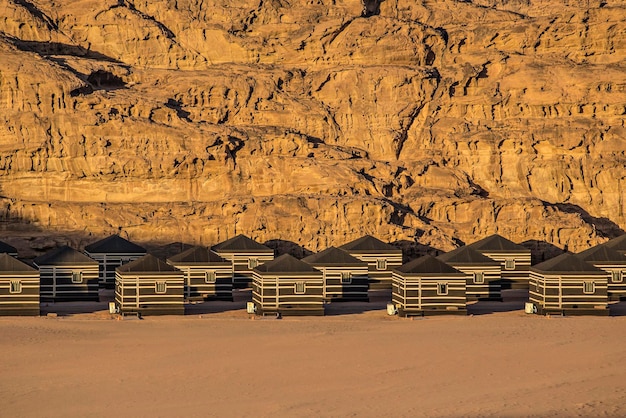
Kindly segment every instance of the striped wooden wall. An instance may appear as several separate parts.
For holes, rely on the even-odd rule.
[[[425,277],[417,275],[393,272],[392,302],[396,307],[400,316],[415,315],[450,314],[466,314],[466,280],[461,277],[449,277],[444,275],[440,277]],[[447,284],[447,294],[443,295],[438,292],[440,284]]]
[[[524,252],[512,252],[508,253],[498,252],[487,252],[479,251],[483,255],[501,263],[501,285],[502,289],[528,289],[529,277],[529,271],[531,264],[531,254]],[[507,260],[512,260],[515,268],[511,268],[507,264]]]
[[[529,300],[537,307],[538,313],[543,314],[549,313],[566,314],[585,314],[608,315],[608,277],[579,275],[572,274],[564,275],[545,275],[531,270],[529,286]],[[584,293],[584,282],[593,282],[595,291],[591,294]]]
[[[184,282],[185,286],[184,291],[185,298],[189,300],[210,298],[220,300],[233,301],[233,268],[231,264],[219,265],[214,264],[210,265],[201,266],[197,264],[191,265],[173,262],[167,262],[184,273]],[[213,273],[214,281],[211,276],[207,277],[207,273]]]
[[[253,278],[253,274],[252,270],[257,266],[274,259],[274,254],[266,252],[249,252],[245,253],[241,252],[232,252],[215,250],[215,253],[221,257],[232,262],[233,270],[233,287],[240,288],[249,286],[252,282]]]
[[[316,275],[278,276],[275,274],[262,276],[255,271],[252,285],[253,293],[253,301],[257,309],[257,314],[272,313],[279,313],[289,315],[324,315],[324,287],[322,275]],[[305,294],[296,294],[296,283],[304,283],[305,289]]]
[[[0,316],[7,315],[13,315],[36,316],[40,315],[40,295],[39,272],[37,271],[30,274],[0,274]],[[19,291],[12,291],[11,282],[19,288]]]
[[[352,256],[360,260],[368,263],[369,273],[368,271],[370,287],[372,289],[391,289],[392,277],[392,270],[402,265],[403,257],[401,252],[392,254],[383,252],[379,253],[351,252],[353,251],[345,250]],[[385,268],[380,268],[379,261],[384,261],[385,265]]]
[[[184,278],[182,272],[168,272],[169,274],[153,274],[147,273],[143,274],[131,273],[124,274],[116,271],[115,302],[121,314],[137,313],[144,315],[184,315]],[[165,293],[157,293],[157,286],[165,283]]]
[[[466,274],[467,298],[468,301],[484,300],[501,300],[501,267],[497,265],[486,266],[470,266],[448,262],[452,267]],[[477,273],[483,273],[483,283],[477,283]]]
[[[79,265],[73,266],[64,265],[62,266],[40,266],[40,294],[42,300],[65,301],[99,301],[98,285],[99,279],[99,269],[97,263],[92,266]],[[72,278],[74,272],[78,272],[82,273],[82,281],[79,283],[73,283]]]
[[[322,272],[324,276],[324,296],[325,300],[336,300],[369,301],[368,292],[369,287],[368,266],[356,267],[327,266],[312,264],[314,267]],[[343,276],[348,274],[350,278],[344,281]]]
[[[604,265],[596,263],[594,266],[605,271],[609,274],[608,288],[607,290],[609,301],[617,301],[626,298],[626,266],[622,265]]]
[[[104,253],[90,253],[85,250],[85,254],[95,260],[99,262],[99,287],[104,288],[113,289],[115,285],[115,269],[122,265],[135,260],[145,255],[145,253],[129,253],[125,254],[121,253],[110,254]]]

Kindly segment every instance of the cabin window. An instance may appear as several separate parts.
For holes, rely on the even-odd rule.
[[[505,262],[505,269],[508,270],[514,270],[515,268],[515,260],[513,259],[506,259]]]
[[[612,274],[612,282],[615,283],[620,283],[623,281],[624,273],[623,271],[613,271]]]
[[[72,272],[72,276],[71,281],[73,283],[82,283],[83,279],[82,274],[82,272]]]
[[[166,282],[164,281],[157,281],[155,284],[155,291],[156,293],[161,294],[166,293],[167,289]]]
[[[212,271],[209,271],[205,272],[205,282],[208,283],[215,283],[216,281],[216,273]]]
[[[595,283],[592,281],[585,281],[583,284],[583,292],[586,294],[591,294],[595,293]]]
[[[387,268],[387,260],[383,259],[377,259],[376,266],[377,266],[377,270],[386,270]]]
[[[10,283],[10,293],[20,293],[22,292],[22,288],[21,281],[19,280],[11,280]]]
[[[298,294],[304,294],[306,289],[305,284],[305,282],[296,282],[295,285],[295,293]]]
[[[438,283],[437,286],[437,294],[440,295],[447,295],[448,293],[448,284],[446,283]]]
[[[122,257],[120,260],[121,264],[123,265],[128,263],[133,260],[131,259],[133,258],[128,257]]]
[[[341,283],[344,284],[351,284],[352,279],[351,274],[350,272],[342,272],[341,275]]]
[[[483,284],[484,282],[484,273],[482,272],[474,272],[473,275],[473,282],[476,284]]]
[[[256,267],[257,267],[258,263],[258,259],[256,258],[249,258],[248,261],[248,266],[251,270],[252,269]]]

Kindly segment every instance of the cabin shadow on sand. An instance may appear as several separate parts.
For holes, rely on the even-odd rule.
[[[467,311],[468,315],[481,315],[502,312],[523,311],[525,307],[525,303],[528,302],[528,290],[521,289],[502,290],[502,301],[480,301],[467,305]]]
[[[621,302],[609,304],[609,315],[618,317],[619,316],[626,316],[626,301],[622,300]]]
[[[185,315],[195,315],[214,314],[231,311],[242,310],[246,309],[247,302],[252,300],[251,289],[243,289],[237,290],[236,288],[233,292],[233,301],[212,300],[210,299],[200,303],[185,304]]]
[[[354,314],[358,314],[378,310],[385,310],[387,305],[391,300],[391,290],[370,290],[368,295],[369,297],[369,302],[357,301],[336,301],[325,305],[325,316],[333,316]]]

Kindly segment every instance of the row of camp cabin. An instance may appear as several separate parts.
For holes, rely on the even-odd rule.
[[[434,258],[426,256],[401,266],[401,251],[368,235],[338,248],[331,248],[300,260],[285,255],[273,261],[273,251],[245,236],[239,236],[211,248],[193,247],[167,258],[167,262],[146,253],[144,249],[116,235],[87,246],[85,251],[90,257],[68,247],[61,247],[35,259],[37,270],[12,258],[17,252],[9,246],[0,247],[11,255],[3,256],[2,275],[7,288],[0,287],[0,312],[14,312],[21,297],[27,306],[28,289],[34,288],[25,278],[17,279],[4,276],[18,276],[19,269],[39,277],[38,291],[43,301],[98,300],[98,287],[110,287],[113,270],[117,308],[121,311],[148,314],[181,314],[185,301],[211,298],[232,301],[232,287],[252,284],[254,310],[258,313],[280,313],[321,314],[326,300],[368,300],[368,289],[391,286],[394,307],[401,314],[465,313],[468,301],[500,298],[501,288],[530,288],[530,301],[538,313],[607,313],[608,301],[626,297],[624,278],[626,267],[626,236],[620,237],[576,255],[565,254],[530,268],[530,251],[498,235],[494,235]]]

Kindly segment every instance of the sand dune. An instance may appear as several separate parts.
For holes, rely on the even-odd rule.
[[[623,362],[626,355],[626,317],[564,317],[550,318],[528,315],[519,310],[464,317],[435,317],[411,320],[388,317],[382,309],[317,318],[251,319],[240,309],[218,313],[112,321],[106,312],[52,317],[0,318],[0,398],[5,416],[371,416],[415,416],[444,417],[467,416],[626,416],[626,367]]]

